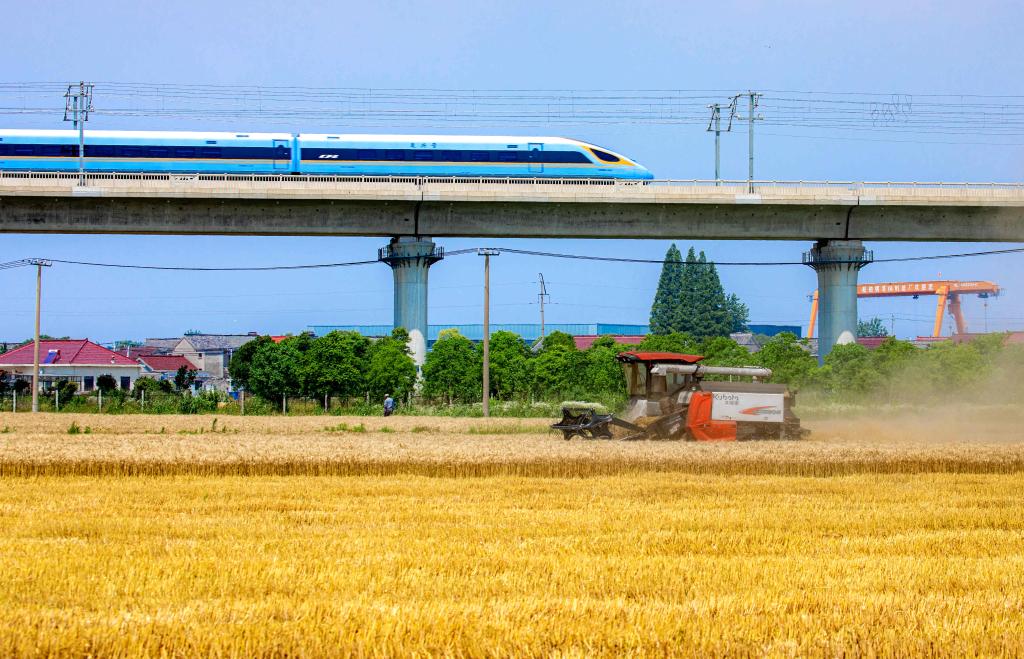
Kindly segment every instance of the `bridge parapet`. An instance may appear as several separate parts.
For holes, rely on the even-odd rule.
[[[79,186],[77,173],[0,171],[0,196],[189,198],[200,199],[234,198],[249,199],[315,199],[397,201],[561,203],[728,204],[865,205],[1024,206],[1024,183],[991,183],[808,181],[755,181],[752,194],[744,181],[658,180],[644,182],[583,179],[439,178],[145,173],[94,173],[87,176],[85,186]]]

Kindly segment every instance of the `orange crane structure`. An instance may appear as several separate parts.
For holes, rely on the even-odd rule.
[[[957,334],[967,333],[967,326],[961,310],[960,296],[964,294],[975,294],[983,298],[1000,295],[1000,288],[996,283],[981,281],[932,280],[934,281],[871,283],[859,284],[857,288],[857,298],[899,297],[912,297],[916,299],[922,295],[936,295],[938,299],[932,336],[937,337],[941,336],[941,324],[943,315],[948,303],[949,312],[955,321]],[[818,309],[818,291],[815,290],[812,297],[812,306],[809,325],[808,337],[813,337]]]

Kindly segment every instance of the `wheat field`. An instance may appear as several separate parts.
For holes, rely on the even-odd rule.
[[[846,656],[1020,656],[1024,651],[1024,449],[1013,415],[959,421],[936,412],[927,418],[819,420],[809,441],[701,445],[679,442],[564,442],[539,420],[294,418],[137,417],[0,415],[0,656],[245,657],[316,656]]]

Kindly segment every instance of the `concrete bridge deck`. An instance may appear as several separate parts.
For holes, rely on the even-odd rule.
[[[760,239],[814,240],[987,241],[1024,242],[1024,183],[935,183],[755,181],[751,192],[746,181],[697,181],[661,180],[644,183],[585,180],[174,174],[88,174],[85,186],[78,185],[78,174],[0,172],[0,232],[290,235],[538,237]]]

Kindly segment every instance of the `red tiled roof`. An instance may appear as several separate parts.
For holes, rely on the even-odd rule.
[[[573,337],[577,349],[582,350],[588,349],[601,335],[577,335]],[[612,337],[616,343],[626,345],[636,345],[642,342],[646,336],[642,335],[614,335]]]
[[[80,340],[40,340],[40,363],[46,365],[107,366],[138,366],[135,361],[92,342],[86,339]],[[0,365],[22,366],[33,364],[34,343],[30,342],[20,347],[0,355]],[[48,358],[50,351],[58,351],[52,360]]]
[[[120,354],[133,359],[140,357],[158,354],[162,354],[159,347],[149,346],[141,345],[143,346],[134,346],[116,351]]]
[[[138,362],[143,364],[154,371],[172,371],[177,372],[179,368],[184,367],[188,370],[198,370],[198,367],[186,358],[182,356],[174,355],[147,355],[138,357]]]

